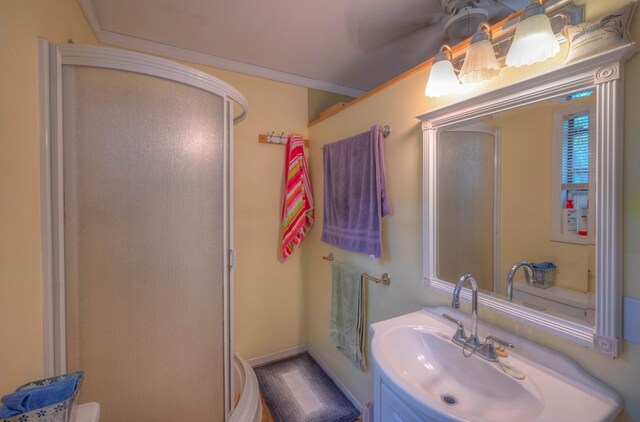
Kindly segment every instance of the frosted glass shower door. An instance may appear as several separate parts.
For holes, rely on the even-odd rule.
[[[225,173],[225,98],[198,88],[161,78],[114,69],[64,65],[62,69],[65,306],[67,370],[85,370],[81,401],[98,401],[102,408],[101,422],[223,421],[225,417],[225,279],[226,200]]]
[[[437,147],[438,172],[437,179],[437,229],[447,234],[437,236],[437,248],[438,252],[437,273],[440,279],[456,283],[463,274],[472,273],[478,282],[478,287],[485,291],[493,291],[495,277],[494,270],[495,228],[494,211],[495,199],[494,195],[495,177],[494,157],[496,152],[494,136],[486,133],[467,131],[442,131],[439,135]]]

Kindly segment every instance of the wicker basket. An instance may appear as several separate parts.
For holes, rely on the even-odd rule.
[[[54,382],[70,378],[77,378],[77,383],[76,388],[72,396],[68,400],[27,412],[5,419],[0,418],[0,422],[74,422],[76,411],[76,401],[84,375],[84,371],[79,371],[32,382],[19,387],[16,391],[28,388],[47,385]]]

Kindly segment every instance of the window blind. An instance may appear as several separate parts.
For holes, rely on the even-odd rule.
[[[575,100],[590,96],[593,94],[594,90],[590,90],[582,91],[567,95],[567,96],[562,97],[561,102],[566,102]]]
[[[592,163],[589,136],[591,122],[589,112],[585,111],[580,113],[564,116],[562,127],[562,190],[588,189],[589,183],[590,163]]]

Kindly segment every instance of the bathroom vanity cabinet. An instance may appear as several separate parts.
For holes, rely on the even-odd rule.
[[[374,415],[375,422],[391,421],[398,422],[436,422],[438,421],[413,408],[410,404],[402,399],[392,391],[392,387],[387,386],[376,368],[375,381],[375,403],[376,403]]]

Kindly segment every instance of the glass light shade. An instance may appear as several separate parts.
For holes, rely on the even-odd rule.
[[[517,67],[544,61],[554,56],[559,53],[560,49],[559,43],[551,28],[549,18],[543,13],[527,17],[518,24],[513,41],[506,58],[506,65]]]
[[[460,72],[459,79],[463,84],[475,83],[490,79],[498,75],[500,71],[500,66],[494,52],[493,46],[489,38],[485,32],[481,30],[474,35],[467,51],[463,65]]]
[[[456,75],[452,63],[447,56],[447,52],[451,58],[451,48],[447,45],[443,45],[440,52],[435,56],[425,90],[425,95],[429,97],[438,97],[455,93],[460,92],[460,83]]]
[[[460,84],[456,76],[452,63],[446,59],[433,64],[425,90],[425,95],[429,97],[438,97],[459,92]]]

